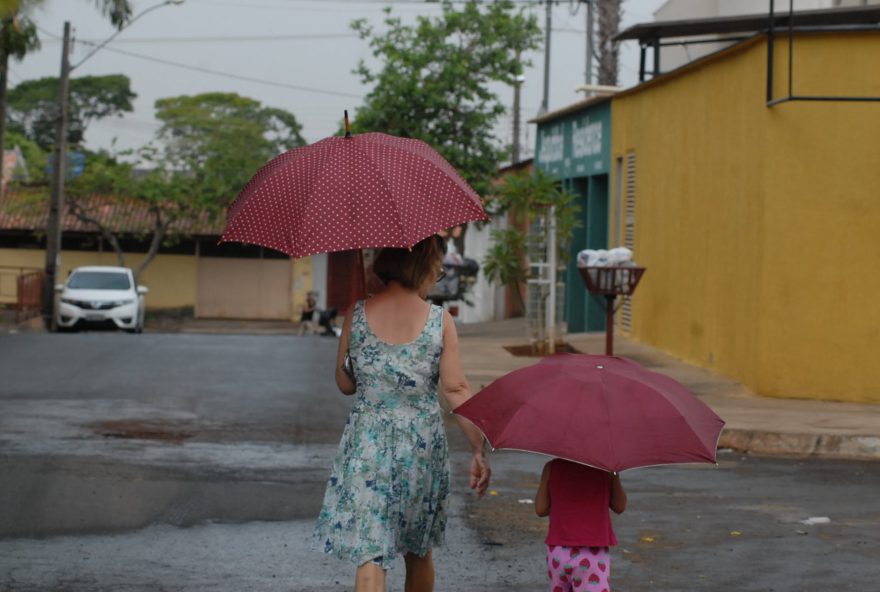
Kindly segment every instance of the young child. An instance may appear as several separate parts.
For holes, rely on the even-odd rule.
[[[548,572],[551,582],[550,592],[611,592],[609,547],[618,544],[612,526],[608,508],[619,514],[625,510],[627,498],[618,475],[577,463],[555,458],[544,466],[535,502],[535,509],[537,516],[550,516],[548,534],[546,538]]]

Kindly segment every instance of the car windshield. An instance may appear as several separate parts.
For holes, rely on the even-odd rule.
[[[68,288],[75,289],[110,290],[129,290],[131,286],[130,280],[128,274],[117,272],[101,272],[81,271],[73,274],[68,282]]]

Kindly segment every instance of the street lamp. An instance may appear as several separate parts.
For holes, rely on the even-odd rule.
[[[93,55],[144,15],[163,6],[183,4],[185,0],[166,0],[147,8],[136,15],[112,35],[97,46],[75,65],[71,66],[69,61],[70,45],[70,21],[64,22],[61,69],[59,81],[58,114],[51,186],[50,205],[46,225],[46,250],[41,311],[46,328],[53,331],[57,329],[55,314],[55,283],[60,264],[62,229],[62,214],[64,207],[64,185],[66,170],[66,158],[67,116],[69,96],[69,81],[71,71],[80,66]]]

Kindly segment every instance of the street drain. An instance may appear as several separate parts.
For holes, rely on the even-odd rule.
[[[171,429],[165,426],[153,423],[127,420],[101,422],[93,426],[94,432],[106,438],[152,440],[173,443],[180,443],[189,438],[193,437],[193,434]]]

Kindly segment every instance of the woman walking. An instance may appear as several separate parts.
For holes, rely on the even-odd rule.
[[[424,300],[442,271],[443,240],[435,235],[408,249],[382,249],[374,264],[374,272],[387,286],[383,292],[367,301],[358,301],[344,321],[336,365],[336,384],[345,395],[356,395],[331,471],[315,534],[316,541],[324,551],[356,564],[355,592],[385,592],[385,573],[398,553],[405,557],[407,592],[431,592],[435,581],[431,548],[443,542],[449,487],[449,467],[447,442],[438,399],[438,389],[452,409],[472,396],[460,362],[455,324],[447,311]],[[491,472],[483,451],[483,435],[468,420],[455,416],[471,446],[470,486],[481,497],[488,487]]]

